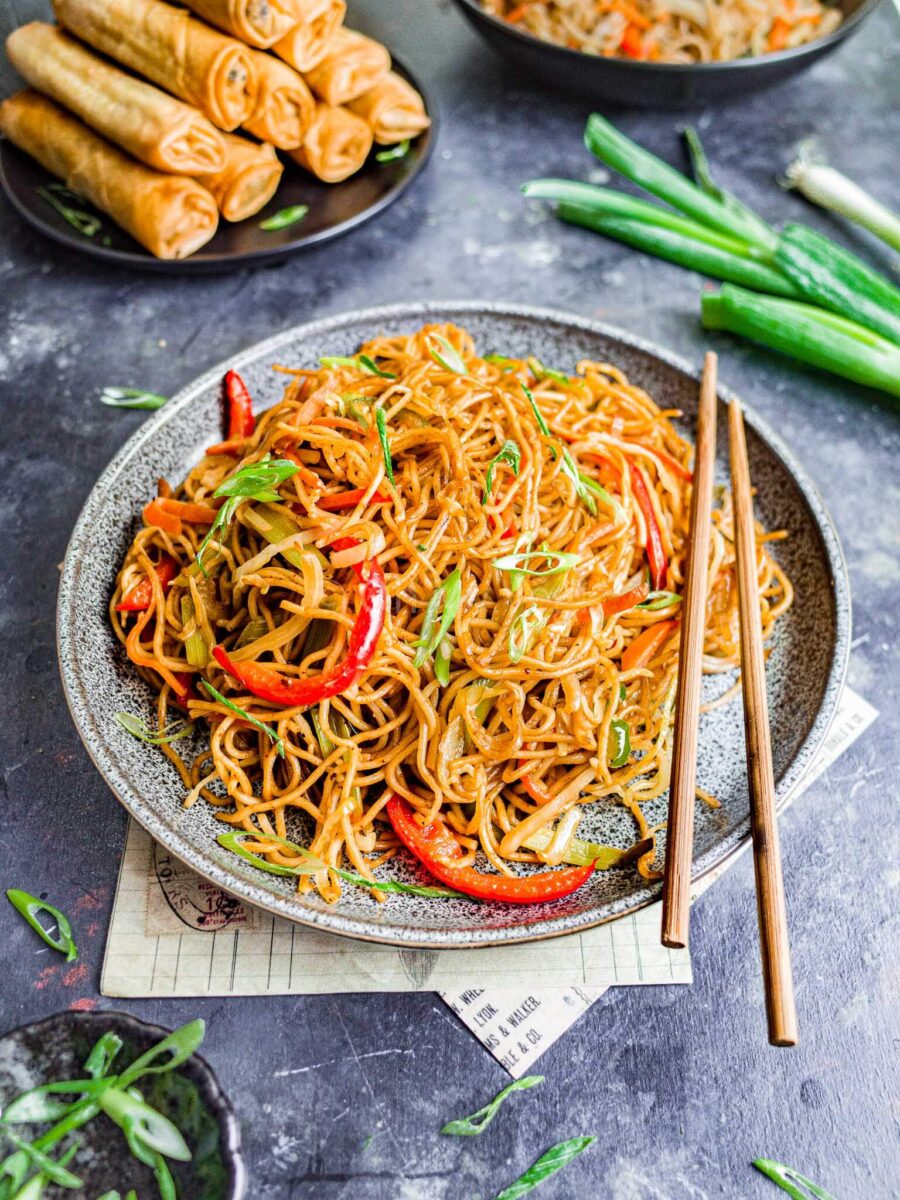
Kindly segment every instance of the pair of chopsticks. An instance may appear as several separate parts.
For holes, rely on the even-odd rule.
[[[759,599],[753,505],[743,413],[737,400],[729,405],[729,438],[739,601],[741,668],[758,919],[770,1043],[781,1046],[795,1045],[798,1039],[785,900],[777,823]],[[663,893],[662,942],[668,947],[683,948],[688,940],[698,730],[707,592],[709,545],[716,442],[717,356],[709,352],[705,358],[699,409],[685,593],[683,603],[674,746],[667,829],[667,845]]]

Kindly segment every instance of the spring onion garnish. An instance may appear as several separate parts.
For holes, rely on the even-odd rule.
[[[102,220],[98,217],[68,204],[49,187],[38,186],[35,191],[79,233],[88,238],[94,237],[100,230],[102,226]]]
[[[585,504],[592,516],[597,514],[595,495],[608,507],[612,510],[618,522],[620,507],[617,503],[602,486],[579,471],[575,462],[567,448],[562,447],[562,470],[572,482],[578,497]],[[554,437],[529,388],[522,384],[522,389],[531,407],[541,433],[550,440]],[[551,445],[551,453],[554,459],[558,458],[559,452],[554,439]]]
[[[286,207],[269,217],[259,222],[258,227],[264,231],[277,231],[293,225],[304,219],[309,211],[309,206],[301,204]]]
[[[563,386],[569,386],[571,381],[569,376],[560,371],[547,367],[537,357],[531,357],[526,361],[530,371],[538,381],[549,379],[559,383]]]
[[[280,502],[281,498],[275,489],[298,472],[298,465],[288,460],[274,460],[268,455],[259,461],[242,466],[213,493],[216,498],[226,497],[226,503],[220,508],[213,524],[198,548],[196,560],[202,572],[206,575],[202,560],[205,549],[216,532],[230,523],[241,503],[249,499],[261,503]]]
[[[759,1159],[752,1162],[755,1168],[776,1184],[794,1200],[809,1200],[811,1196],[816,1200],[836,1200],[830,1194],[795,1170],[776,1161],[765,1159]]]
[[[380,407],[375,410],[376,427],[382,451],[386,475],[391,484],[395,486],[395,481],[389,441],[387,430],[387,422],[384,410]]]
[[[567,1165],[576,1157],[597,1140],[594,1136],[587,1136],[570,1139],[555,1145],[546,1152],[520,1177],[496,1196],[493,1200],[517,1200]]]
[[[327,368],[332,368],[342,366],[351,366],[367,374],[390,380],[396,379],[396,375],[382,370],[369,355],[360,355],[355,357],[337,356],[329,356],[320,358],[321,365]]]
[[[668,591],[651,591],[645,600],[634,606],[638,609],[649,611],[657,611],[681,602],[682,597],[676,593]]]
[[[625,720],[615,719],[610,724],[608,744],[608,766],[619,769],[627,764],[631,755],[630,726]]]
[[[28,1157],[34,1165],[47,1180],[55,1183],[64,1188],[79,1189],[83,1186],[83,1180],[68,1170],[62,1162],[55,1160],[34,1145],[7,1129],[5,1135],[9,1141]]]
[[[752,210],[747,207],[736,197],[720,188],[713,180],[707,157],[698,132],[693,127],[687,126],[682,131],[689,154],[693,177],[701,191],[735,217],[739,223],[743,222],[751,230],[755,227],[760,235],[765,233],[765,237],[757,236],[748,240],[764,245],[771,231]]]
[[[486,503],[492,492],[494,473],[496,466],[501,463],[506,463],[511,467],[514,475],[518,476],[521,457],[521,451],[517,443],[511,439],[507,439],[498,453],[489,464],[486,475],[482,501],[482,505]]]
[[[253,717],[223,695],[203,678],[200,683],[209,694],[217,701],[232,711],[254,727],[267,735],[274,743],[279,756],[284,757],[285,751],[283,740],[276,730]]]
[[[195,605],[192,596],[186,593],[182,595],[180,604],[183,629],[182,631],[185,636],[185,654],[188,662],[192,667],[201,668],[206,666],[209,660],[209,648],[197,624]]]
[[[460,570],[456,567],[433,592],[426,607],[419,637],[413,644],[417,648],[412,665],[418,669],[433,655],[451,628],[460,606],[462,591]],[[438,622],[439,611],[441,615]]]
[[[177,1161],[190,1161],[191,1153],[179,1130],[171,1121],[135,1095],[124,1090],[121,1076],[117,1086],[106,1089],[98,1099],[98,1103],[107,1116],[126,1133],[137,1137],[146,1147]]]
[[[218,836],[217,841],[224,848],[244,859],[260,870],[282,876],[308,876],[327,869],[346,882],[358,886],[391,894],[408,894],[429,898],[460,898],[462,894],[448,888],[405,884],[397,881],[371,881],[360,875],[326,863],[307,850],[286,839],[267,833],[254,833],[246,831],[232,831]],[[242,842],[247,838],[264,843],[274,843],[284,848],[290,853],[302,857],[305,861],[301,866],[289,867],[270,863],[245,847]]]
[[[190,736],[193,732],[193,725],[188,722],[178,721],[170,723],[161,731],[152,729],[144,719],[128,712],[122,711],[114,713],[116,722],[130,734],[137,739],[154,746],[160,746]]]
[[[68,963],[77,959],[78,955],[69,920],[63,913],[52,905],[39,899],[20,889],[8,889],[5,894],[12,905],[48,946],[64,954]],[[44,912],[55,921],[57,928],[57,938],[53,937],[40,922],[37,916],[39,912]]]
[[[875,199],[841,172],[826,163],[820,149],[814,140],[807,140],[798,145],[798,156],[787,169],[783,186],[796,188],[809,200],[863,226],[896,250],[900,250],[900,216]]]
[[[548,620],[549,614],[546,610],[535,605],[531,605],[518,614],[510,625],[508,636],[508,655],[510,662],[517,663],[521,660],[536,635]]]
[[[100,402],[112,407],[134,409],[154,410],[163,406],[167,401],[167,397],[141,389],[128,387],[106,386],[100,394]]]
[[[435,676],[439,683],[444,687],[448,686],[450,681],[450,667],[452,656],[452,646],[448,638],[444,638],[436,648],[434,659],[434,666]]]
[[[433,333],[426,338],[429,353],[433,360],[452,373],[463,375],[468,373],[465,363],[458,351],[445,337]],[[439,349],[435,348],[432,342],[438,342]]]
[[[441,1128],[440,1133],[444,1135],[463,1136],[473,1136],[481,1134],[491,1122],[507,1097],[515,1092],[532,1088],[544,1082],[545,1077],[537,1075],[522,1077],[501,1090],[487,1105],[467,1117],[450,1121]]]
[[[376,161],[383,164],[398,160],[403,158],[408,154],[411,147],[411,143],[409,139],[405,139],[391,147],[376,153],[375,157]]]
[[[565,573],[577,565],[580,560],[577,554],[550,550],[546,544],[535,550],[530,549],[531,535],[525,534],[519,537],[512,553],[493,560],[493,564],[496,569],[506,571],[510,577],[510,587],[513,592],[518,590],[525,576],[544,578]],[[534,568],[527,565],[533,559],[545,560],[552,565],[542,568]]]

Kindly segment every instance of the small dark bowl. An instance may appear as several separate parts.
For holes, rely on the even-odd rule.
[[[164,1074],[146,1076],[138,1085],[146,1100],[177,1123],[194,1155],[190,1163],[169,1162],[180,1196],[187,1200],[243,1200],[246,1188],[246,1171],[241,1152],[239,1126],[234,1112],[208,1063],[196,1053],[180,1067]],[[68,1011],[11,1031],[0,1038],[0,1108],[25,1090],[50,1081],[83,1078],[83,1062],[95,1042],[109,1030],[124,1040],[113,1069],[121,1069],[172,1031],[115,1011],[81,1012]],[[131,1155],[121,1131],[102,1113],[78,1132],[83,1141],[69,1168],[86,1182],[86,1195],[99,1195],[115,1187],[124,1195],[132,1187],[141,1197],[159,1194],[151,1171]],[[47,1200],[73,1195],[50,1184],[44,1194]],[[23,1135],[37,1134],[38,1126],[22,1126]]]
[[[806,68],[835,49],[860,28],[864,19],[874,11],[880,0],[838,0],[845,19],[834,32],[799,47],[733,61],[689,65],[645,62],[595,56],[540,40],[487,13],[477,0],[454,0],[461,11],[480,35],[498,52],[523,70],[552,86],[561,87],[595,100],[647,107],[687,106],[734,98],[774,84]]]

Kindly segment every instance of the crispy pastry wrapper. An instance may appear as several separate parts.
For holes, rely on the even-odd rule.
[[[352,111],[362,117],[372,128],[375,141],[383,145],[391,145],[416,136],[430,126],[430,119],[426,113],[422,97],[409,83],[394,72],[390,72],[382,78],[369,90],[347,105]]]
[[[244,129],[262,141],[270,142],[279,149],[288,150],[299,147],[315,116],[317,103],[302,77],[285,63],[271,55],[253,52],[259,83],[256,106],[250,119],[244,123]]]
[[[45,97],[33,91],[23,91],[0,104],[0,131],[21,149],[115,221],[158,258],[170,259],[187,257],[209,241],[217,229],[218,214],[212,194],[192,179],[159,172],[133,159]]]
[[[365,162],[373,143],[372,129],[362,118],[344,108],[322,104],[318,107],[316,116],[300,148],[289,152],[291,158],[324,182],[331,183],[340,182],[359,170]]]
[[[288,34],[301,18],[303,5],[300,0],[183,0],[184,4],[200,17],[211,24],[254,47],[266,49]]]
[[[306,73],[306,79],[314,93],[327,104],[334,106],[343,105],[357,98],[373,87],[390,70],[391,62],[388,50],[381,44],[356,31],[342,28],[336,32],[329,45],[326,55],[316,67]]]
[[[212,194],[222,216],[230,222],[240,221],[255,214],[271,199],[278,187],[284,168],[271,145],[257,142],[228,133],[225,137],[225,164],[222,170],[214,174],[197,177],[197,181]]]
[[[257,81],[250,50],[240,42],[216,31],[184,10],[158,0],[53,0],[57,21],[83,41],[185,101],[198,107],[220,129],[233,130],[250,116],[256,103]]]
[[[109,64],[58,28],[42,22],[33,22],[16,29],[6,41],[8,59],[29,84],[73,113],[88,125],[144,163],[159,170],[181,175],[221,169],[225,154],[221,133],[195,108]]]
[[[346,0],[297,0],[302,15],[294,28],[282,39],[275,44],[273,50],[286,62],[300,72],[312,70],[325,56],[335,34],[341,26],[346,12]]]

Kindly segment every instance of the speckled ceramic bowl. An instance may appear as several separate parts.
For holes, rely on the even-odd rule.
[[[208,1063],[196,1054],[176,1070],[144,1078],[139,1086],[145,1099],[179,1126],[194,1156],[189,1163],[169,1162],[181,1196],[191,1200],[242,1200],[246,1191],[246,1171],[241,1153],[239,1125],[233,1110]],[[172,1032],[120,1012],[66,1012],[11,1031],[0,1038],[0,1109],[22,1092],[50,1081],[84,1078],[83,1064],[91,1048],[104,1033],[112,1031],[124,1040],[114,1066],[121,1069]],[[85,1181],[86,1192],[94,1197],[116,1187],[123,1196],[132,1187],[143,1197],[159,1194],[151,1170],[132,1156],[119,1130],[102,1114],[78,1131],[82,1144],[69,1168]],[[56,1200],[72,1193],[48,1185],[45,1200]]]
[[[220,438],[219,382],[226,367],[238,367],[261,405],[279,400],[283,381],[269,370],[273,362],[313,366],[321,355],[348,355],[374,334],[410,331],[427,322],[450,320],[468,327],[482,351],[536,356],[568,370],[582,357],[612,361],[666,406],[685,410],[684,431],[692,437],[699,378],[690,365],[616,330],[556,312],[474,303],[427,303],[373,309],[312,322],[284,332],[216,367],[173,398],[131,438],[100,478],[77,523],[66,556],[59,594],[58,637],[62,675],[73,717],[87,749],[116,796],[159,842],[206,877],[252,904],[321,930],[406,946],[467,947],[523,941],[581,930],[650,903],[659,894],[631,869],[599,873],[572,897],[550,905],[522,907],[398,896],[379,906],[363,889],[347,889],[338,907],[294,894],[290,881],[262,874],[216,845],[221,826],[206,805],[182,809],[183,789],[173,768],[162,755],[127,735],[112,718],[117,709],[150,714],[151,693],[129,665],[110,628],[106,610],[116,572],[160,475],[179,482],[209,443]],[[798,600],[778,627],[768,672],[777,795],[782,803],[806,771],[830,724],[844,678],[849,647],[850,605],[846,571],[835,531],[811,482],[773,432],[748,410],[748,441],[758,514],[769,528],[787,528],[791,536],[774,550],[794,582]],[[698,782],[721,799],[720,809],[697,807],[694,876],[704,875],[737,851],[749,835],[741,705],[737,703],[716,710],[702,721]],[[580,833],[597,841],[628,846],[635,839],[632,819],[619,805],[586,809]],[[720,388],[718,471],[727,480],[724,406],[730,395]],[[666,817],[663,797],[644,808],[651,825]],[[400,878],[407,867],[401,858],[390,865]]]

